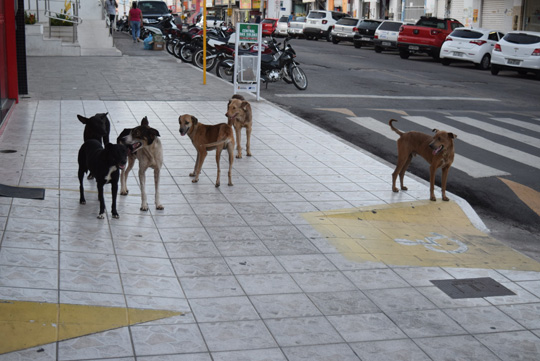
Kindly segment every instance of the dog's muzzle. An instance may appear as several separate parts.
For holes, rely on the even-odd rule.
[[[436,155],[442,151],[444,147],[443,145],[438,146],[440,147],[435,148],[435,146],[430,144],[430,147],[433,149],[432,154],[435,155]]]

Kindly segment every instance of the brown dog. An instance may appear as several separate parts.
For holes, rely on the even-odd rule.
[[[198,182],[203,163],[208,151],[216,149],[217,177],[215,186],[220,187],[220,158],[221,152],[226,146],[229,156],[228,186],[233,186],[231,175],[234,156],[234,146],[235,142],[232,128],[228,124],[222,123],[215,125],[207,125],[200,123],[196,117],[188,114],[184,114],[179,117],[179,121],[180,127],[179,131],[182,136],[188,135],[197,151],[197,157],[193,173],[190,173],[190,176],[195,177],[192,181],[194,183]]]
[[[245,100],[243,96],[235,94],[228,103],[226,115],[228,119],[228,124],[234,127],[236,133],[237,151],[236,158],[242,158],[241,137],[241,129],[246,127],[246,152],[248,157],[252,155],[250,148],[250,141],[252,129],[252,110],[250,104]]]
[[[430,165],[430,200],[437,201],[434,192],[435,173],[438,168],[442,166],[442,180],[441,184],[443,201],[449,201],[445,193],[448,173],[454,159],[454,139],[458,137],[455,134],[433,129],[434,136],[414,131],[403,133],[392,125],[395,119],[390,119],[389,124],[392,130],[401,136],[397,141],[398,155],[398,159],[396,168],[392,175],[392,189],[395,193],[400,191],[396,186],[396,179],[399,173],[401,190],[408,190],[403,184],[404,175],[412,160],[413,156],[418,154],[424,158]]]

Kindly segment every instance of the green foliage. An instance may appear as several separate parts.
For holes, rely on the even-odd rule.
[[[62,19],[69,20],[73,21],[73,18],[69,15],[65,13],[65,10],[61,10],[63,11],[59,14],[56,14],[57,19],[53,18],[50,19],[50,25],[53,26],[73,26],[73,22],[67,21],[62,20]]]
[[[34,24],[36,23],[36,19],[35,14],[29,13],[28,14],[25,10],[24,16],[24,20],[25,24]]]

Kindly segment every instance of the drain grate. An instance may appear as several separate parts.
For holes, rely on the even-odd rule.
[[[455,279],[445,280],[431,280],[431,282],[450,297],[454,299],[473,298],[516,295],[516,294],[496,281],[491,278],[488,277],[484,278]]]

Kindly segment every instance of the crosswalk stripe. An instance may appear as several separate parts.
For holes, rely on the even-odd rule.
[[[468,117],[458,117],[448,116],[447,118],[460,122],[473,127],[481,129],[485,131],[509,138],[529,145],[540,149],[540,139],[523,134],[517,133],[501,127],[484,122]]]
[[[466,132],[458,128],[452,127],[446,124],[421,116],[406,116],[405,119],[428,128],[431,129],[435,128],[451,132],[456,134],[460,140],[482,149],[489,151],[498,155],[512,160],[535,168],[540,170],[540,157],[535,156],[527,153],[489,140],[483,137]]]
[[[513,125],[526,129],[540,133],[540,125],[532,124],[531,124],[527,122],[521,121],[511,118],[490,118],[496,121],[508,124]]]
[[[473,178],[478,178],[496,176],[504,176],[509,175],[509,173],[485,165],[457,154],[455,154],[454,162],[452,166],[466,173]],[[370,130],[378,133],[392,140],[396,140],[400,137],[394,132],[390,128],[387,124],[370,117],[350,117],[348,119]]]

